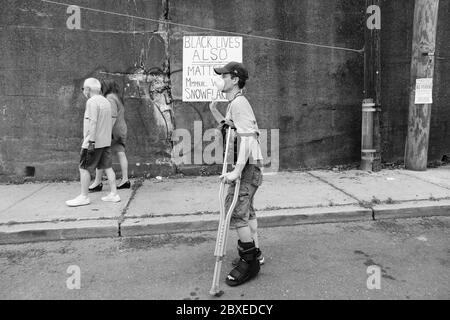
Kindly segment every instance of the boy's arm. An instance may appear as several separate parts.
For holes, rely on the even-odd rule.
[[[239,178],[240,178],[242,172],[249,158],[250,152],[250,146],[251,140],[250,142],[251,137],[241,137],[240,145],[239,150],[237,162],[235,167],[234,170],[230,172],[220,176],[221,179],[225,179],[225,183],[234,181]]]
[[[221,113],[217,110],[217,101],[212,101],[209,106],[211,112],[213,116],[218,123],[220,123],[225,119]]]

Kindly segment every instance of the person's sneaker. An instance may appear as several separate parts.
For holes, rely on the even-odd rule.
[[[66,205],[70,207],[73,207],[86,205],[90,204],[90,200],[89,197],[81,195],[79,195],[79,196],[71,200],[66,201]]]
[[[111,193],[106,196],[101,198],[102,201],[111,202],[117,202],[121,201],[120,196],[117,194],[113,194]]]

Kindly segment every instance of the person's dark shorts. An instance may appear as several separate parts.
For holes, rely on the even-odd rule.
[[[262,184],[263,176],[261,170],[257,165],[247,164],[244,169],[241,175],[241,181],[239,191],[239,196],[234,210],[232,214],[230,223],[231,227],[240,228],[249,226],[247,221],[257,219],[253,205],[254,196],[258,188]],[[235,188],[235,181],[229,187],[225,202],[225,207],[226,211],[229,209],[233,200]]]
[[[80,163],[79,167],[86,170],[103,169],[107,169],[112,167],[112,162],[111,147],[106,147],[100,148],[95,149],[93,153],[89,154],[87,149],[81,149],[80,158]]]

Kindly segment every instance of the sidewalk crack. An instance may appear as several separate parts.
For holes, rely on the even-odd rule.
[[[306,172],[306,173],[322,182],[323,182],[328,185],[341,192],[353,199],[357,201],[360,204],[362,201],[351,194],[340,188],[331,183],[324,179],[311,173],[312,172]]]
[[[47,187],[51,184],[47,184],[36,190],[30,194],[19,200],[15,203],[4,209],[0,211],[0,214],[5,212],[18,204],[23,201],[29,198],[35,194],[42,190],[46,187]]]
[[[431,184],[445,189],[450,190],[450,187],[447,187],[443,185],[441,185],[437,183],[423,179],[414,175],[408,174],[409,173],[399,171],[400,174],[410,177],[415,178],[417,180]]]
[[[121,225],[125,219],[125,216],[128,211],[129,207],[131,203],[134,199],[136,195],[138,189],[141,188],[145,179],[142,177],[135,181],[132,187],[132,192],[125,207],[123,209],[118,219],[118,236],[121,237]]]

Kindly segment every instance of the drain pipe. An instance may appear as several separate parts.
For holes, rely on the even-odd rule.
[[[364,99],[362,105],[362,128],[361,151],[361,170],[368,171],[372,171],[373,167],[374,155],[376,151],[373,145],[373,124],[374,112],[376,111],[375,104],[373,99]]]

